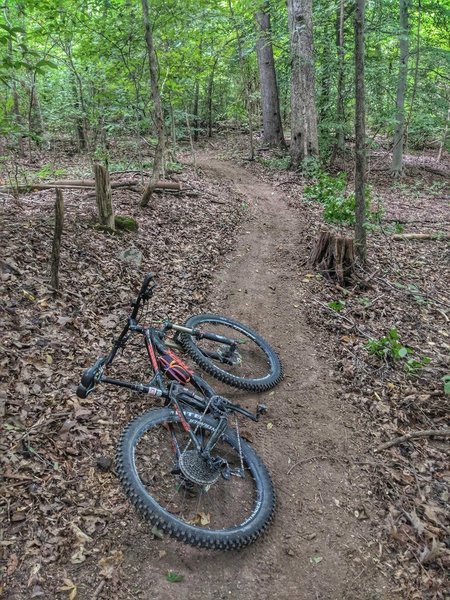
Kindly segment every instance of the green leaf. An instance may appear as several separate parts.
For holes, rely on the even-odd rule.
[[[39,61],[38,62],[35,66],[36,69],[40,69],[45,66],[51,68],[55,69],[58,68],[58,64],[57,66],[56,64],[44,59],[43,59]]]
[[[401,358],[405,358],[408,353],[408,349],[405,347],[401,347],[398,352],[398,356]]]
[[[173,583],[178,583],[183,581],[184,579],[184,575],[178,574],[174,571],[170,570],[166,573],[166,578],[168,582]]]

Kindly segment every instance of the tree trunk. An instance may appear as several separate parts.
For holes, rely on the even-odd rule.
[[[193,124],[194,128],[193,135],[193,140],[198,142],[199,132],[199,128],[200,124],[199,119],[199,88],[200,88],[198,79],[197,81],[196,79],[194,91],[193,109],[192,114],[193,112]]]
[[[335,143],[333,153],[333,157],[340,153],[342,154],[345,149],[345,110],[344,97],[345,75],[345,65],[344,58],[345,56],[344,41],[345,0],[340,0],[339,6],[337,10],[336,21],[336,42],[338,63],[337,80],[336,120],[336,128]]]
[[[43,130],[42,114],[40,108],[36,83],[36,73],[33,72],[30,87],[30,94],[28,114],[28,121],[29,131],[35,134],[35,141],[39,148],[41,145]]]
[[[208,119],[208,137],[211,138],[212,136],[212,126],[213,120],[212,116],[213,112],[212,110],[213,106],[212,98],[213,94],[214,78],[216,66],[218,61],[218,57],[215,57],[211,70],[208,81],[207,101]]]
[[[94,169],[96,192],[96,201],[98,210],[99,222],[100,226],[105,229],[115,231],[114,216],[114,212],[112,202],[112,195],[109,174],[106,168],[96,162],[94,165]]]
[[[83,119],[80,100],[78,91],[77,86],[75,82],[74,75],[71,82],[72,89],[74,110],[75,110],[75,125],[79,148],[81,151],[86,149],[87,145],[86,134],[85,132]]]
[[[149,63],[151,92],[153,104],[153,115],[158,141],[155,151],[152,178],[141,199],[140,207],[146,207],[151,199],[153,188],[162,171],[165,147],[164,117],[159,86],[158,67],[156,52],[154,46],[152,28],[149,16],[148,0],[141,0],[142,4],[145,30],[145,39],[147,47]]]
[[[271,33],[269,7],[269,1],[265,0],[262,9],[255,14],[258,31],[258,35],[256,45],[256,49],[259,68],[259,73],[263,121],[263,142],[268,145],[282,148],[286,147],[283,133],[280,110],[278,90],[271,38]]]
[[[400,0],[399,6],[400,8],[400,60],[398,80],[396,102],[395,128],[393,142],[393,153],[391,167],[391,171],[394,176],[398,176],[402,174],[403,168],[403,148],[404,128],[405,114],[404,107],[407,85],[408,63],[409,41],[409,23],[408,16],[409,0]]]
[[[421,31],[421,17],[422,13],[421,0],[418,0],[417,13],[418,11],[418,17],[416,41],[416,54],[414,71],[413,86],[409,108],[408,114],[404,127],[404,131],[405,145],[406,151],[408,154],[408,131],[410,123],[412,118],[414,105],[418,88],[420,55],[421,53],[420,49]]]
[[[319,154],[315,92],[314,58],[313,45],[312,7],[312,0],[288,0],[288,11],[290,38],[292,72],[291,87],[291,167],[299,168],[306,157],[313,156]]]
[[[448,131],[448,127],[450,119],[450,108],[448,111],[446,120],[444,130],[443,136],[440,144],[438,153],[437,158],[437,162],[440,162],[442,156],[442,152],[446,141]]]
[[[365,197],[366,162],[365,131],[365,92],[364,69],[364,59],[365,43],[364,36],[365,14],[365,0],[357,0],[354,24],[355,34],[355,214],[356,218],[355,231],[355,237],[356,255],[361,265],[365,264],[366,256],[366,237],[365,220],[366,216]]]
[[[14,115],[14,121],[17,129],[22,130],[22,120],[20,112],[19,96],[18,96],[15,72],[13,69],[12,74],[12,86],[11,84],[13,102],[12,111]],[[25,155],[25,150],[24,139],[20,131],[18,139],[18,145],[19,155],[22,159]],[[14,54],[11,35],[8,38],[8,51],[7,55],[10,62],[14,62]],[[12,26],[9,20],[8,8],[6,4],[5,9],[5,18],[9,25]]]
[[[51,258],[50,269],[50,282],[52,289],[59,290],[59,273],[60,253],[60,249],[64,217],[64,205],[62,193],[60,189],[56,189],[55,216],[55,224]]]
[[[240,29],[233,10],[231,0],[228,0],[228,6],[236,35],[238,50],[238,55],[245,98],[247,113],[249,124],[249,136],[250,154],[249,159],[254,160],[253,124],[252,112],[249,77],[244,59],[243,49]]]

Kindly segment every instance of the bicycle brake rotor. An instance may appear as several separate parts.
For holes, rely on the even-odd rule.
[[[217,352],[223,361],[233,366],[242,364],[242,358],[238,351],[234,351],[230,352],[229,350],[224,350],[220,348]]]
[[[210,467],[207,463],[199,454],[196,450],[189,450],[191,451],[186,451],[179,456],[179,467],[184,476],[190,481],[199,485],[212,485],[220,478],[220,471],[216,468]]]

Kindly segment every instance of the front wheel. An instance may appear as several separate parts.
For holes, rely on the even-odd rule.
[[[211,458],[227,463],[227,479],[204,464],[194,449],[190,438],[178,416],[172,409],[164,408],[151,410],[131,422],[124,431],[119,442],[116,458],[117,472],[125,492],[138,511],[158,529],[167,534],[193,546],[225,550],[241,548],[251,543],[264,532],[272,518],[275,501],[272,481],[261,460],[250,446],[230,429],[226,429],[211,452]],[[184,417],[204,447],[218,424],[210,418],[185,410]]]
[[[185,326],[196,331],[198,336],[187,333],[181,333],[179,339],[184,349],[200,367],[218,379],[231,386],[246,390],[262,392],[270,389],[279,383],[282,377],[282,368],[279,357],[266,340],[246,325],[227,317],[211,314],[201,314],[191,317],[186,321]],[[234,346],[220,341],[221,337],[234,342]]]

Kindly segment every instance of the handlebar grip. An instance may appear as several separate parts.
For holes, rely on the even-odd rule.
[[[84,399],[88,396],[89,392],[87,388],[81,384],[79,384],[76,391],[76,395],[80,398]]]
[[[153,279],[154,277],[154,273],[150,272],[148,272],[143,281],[139,295],[143,295],[146,291],[150,283]]]

